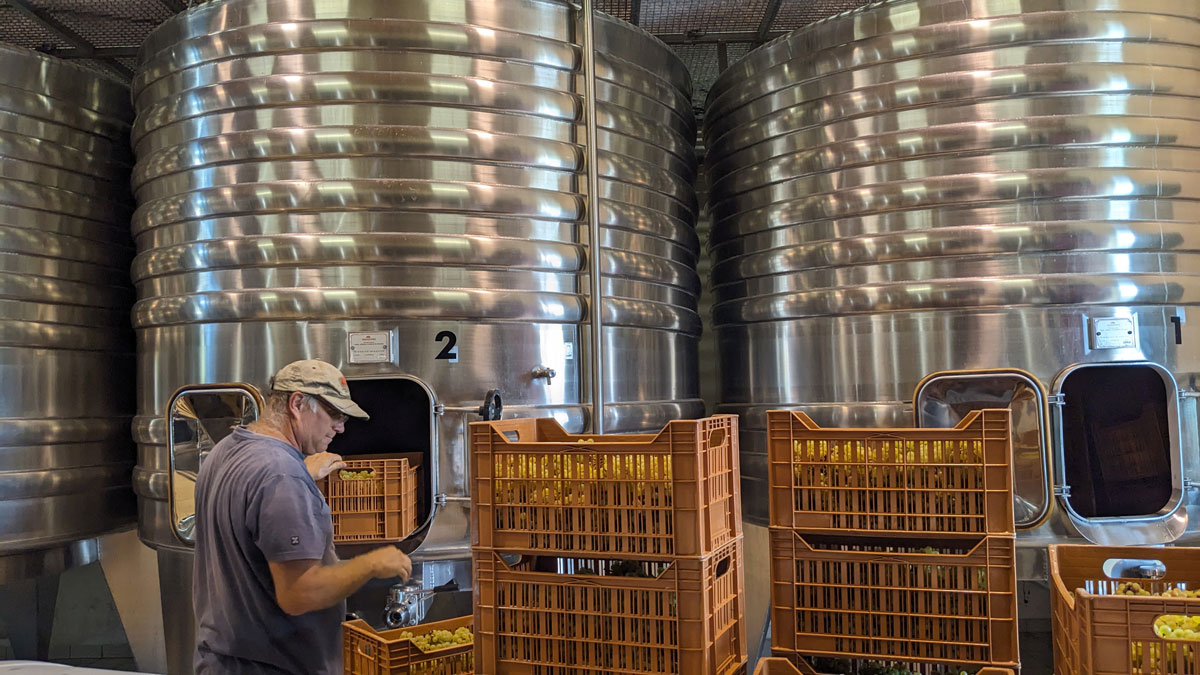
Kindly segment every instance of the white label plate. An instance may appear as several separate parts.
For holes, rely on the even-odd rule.
[[[1133,319],[1129,317],[1106,317],[1092,319],[1092,334],[1091,334],[1093,349],[1107,349],[1136,348],[1137,340],[1135,325]]]
[[[371,332],[349,332],[349,362],[353,364],[362,363],[383,363],[391,361],[391,348],[390,333],[386,331],[375,331]]]

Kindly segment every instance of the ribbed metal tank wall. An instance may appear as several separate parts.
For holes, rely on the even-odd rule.
[[[196,383],[247,382],[264,389],[271,373],[292,359],[317,357],[341,367],[348,378],[411,375],[427,385],[446,412],[437,419],[439,482],[434,491],[448,496],[418,554],[427,557],[467,556],[468,479],[464,431],[488,388],[503,390],[506,416],[554,416],[581,430],[588,422],[588,271],[583,76],[573,6],[556,1],[225,0],[180,14],[150,35],[134,85],[137,212],[132,226],[139,253],[132,267],[139,298],[134,314],[139,356],[138,478],[141,536],[159,548],[177,547],[167,508],[165,407],[175,389]],[[699,332],[693,112],[687,70],[665,45],[626,23],[596,14],[597,114],[603,256],[606,431],[657,429],[669,419],[700,416],[696,350]],[[347,335],[359,331],[386,331],[396,347],[390,361],[371,365],[348,362]],[[443,332],[453,332],[457,360],[436,358],[449,346]],[[555,370],[553,380],[534,375],[538,367]]]
[[[1049,392],[1058,376],[1074,364],[1151,361],[1170,373],[1183,391],[1178,428],[1184,475],[1196,471],[1194,400],[1198,334],[1186,315],[1197,299],[1200,139],[1200,5],[1182,0],[893,0],[830,18],[767,44],[722,74],[709,96],[704,134],[712,180],[714,317],[723,373],[721,411],[742,414],[744,499],[749,520],[766,522],[765,410],[781,407],[805,409],[823,425],[912,426],[914,388],[930,372],[1011,367],[1025,371]],[[1088,335],[1090,320],[1112,316],[1133,318],[1137,333],[1133,346],[1109,349]],[[1048,520],[1028,537],[1046,542],[1077,535],[1055,503],[1046,503]],[[1043,457],[1035,454],[1018,467],[1018,493],[1041,491]],[[1154,541],[1179,535],[1179,517],[1161,528],[1129,529]]]
[[[133,335],[128,322],[133,296],[127,272],[132,255],[128,179],[132,161],[127,142],[132,116],[127,87],[98,73],[17,47],[0,45],[0,458],[0,556],[50,548],[109,531],[133,521],[135,515],[130,476],[135,454],[128,427],[133,410]]]

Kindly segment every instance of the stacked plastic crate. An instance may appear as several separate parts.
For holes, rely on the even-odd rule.
[[[525,419],[471,424],[472,525],[477,671],[488,674],[585,672],[708,675],[744,673],[747,659],[743,592],[743,553],[736,416],[726,415],[697,420],[673,420],[659,434],[586,436],[568,434],[552,419]]]
[[[869,672],[880,663],[904,664],[918,673],[982,672],[983,667],[1017,668],[1018,664],[1016,610],[1015,552],[1008,410],[984,410],[972,412],[954,429],[822,429],[801,412],[769,411],[768,432],[772,568],[772,642],[775,655],[789,658],[802,672]]]

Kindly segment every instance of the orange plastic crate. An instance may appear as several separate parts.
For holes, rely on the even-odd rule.
[[[639,569],[658,576],[639,578],[606,575],[612,562],[553,558],[545,558],[569,571],[586,567],[598,571],[599,575],[534,571],[544,566],[528,557],[517,565],[508,565],[497,551],[475,550],[476,657],[480,672],[492,675],[578,673],[720,675],[743,673],[747,656],[743,596],[743,545],[740,536],[709,557],[640,562]]]
[[[801,675],[801,671],[786,658],[774,657],[770,658],[759,659],[753,675]]]
[[[802,412],[768,411],[768,440],[771,525],[816,534],[901,537],[1012,535],[1014,530],[1009,410],[1003,409],[971,411],[954,429],[855,429],[821,428]]]
[[[1200,547],[1108,547],[1084,545],[1055,545],[1049,547],[1055,675],[1192,675],[1200,672],[1200,641],[1161,638],[1153,631],[1156,618],[1166,615],[1200,616],[1200,598],[1115,595],[1116,589],[1121,582],[1136,582],[1153,593],[1183,586],[1190,590],[1200,589]],[[1154,580],[1135,578],[1126,579],[1109,577],[1104,571],[1107,560],[1160,560],[1165,566],[1165,576]]]
[[[845,539],[806,537],[794,531],[771,528],[773,645],[776,654],[794,657],[802,655],[942,664],[974,664],[1016,668],[1019,662],[1016,614],[1015,538],[1011,537],[983,537],[970,544],[958,538],[925,543],[945,553],[919,553],[907,539],[885,546],[878,540],[866,540],[869,544],[845,545]]]
[[[518,552],[669,559],[708,555],[741,535],[741,514],[737,416],[721,415],[704,419],[670,421],[659,434],[629,435],[571,435],[552,419],[526,419],[471,423],[472,544],[476,547]]]
[[[399,541],[417,528],[417,468],[409,466],[408,459],[352,459],[346,461],[348,471],[375,470],[376,479],[342,480],[336,471],[323,481],[322,490],[329,505],[333,524],[333,540],[337,543],[361,543]]]
[[[759,659],[754,675],[822,675],[803,660],[799,660],[800,666],[799,668],[786,658],[774,657]],[[1011,669],[984,667],[974,671],[976,675],[1014,675]]]
[[[399,636],[406,631],[415,635],[422,635],[439,629],[453,632],[460,627],[473,628],[473,616],[459,618],[378,632],[363,620],[343,622],[344,675],[465,675],[474,673],[473,643],[425,652],[408,639]]]

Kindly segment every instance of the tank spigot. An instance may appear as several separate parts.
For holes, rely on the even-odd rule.
[[[420,580],[410,580],[409,582],[394,585],[389,589],[388,600],[384,610],[384,622],[388,628],[397,628],[417,625],[424,618],[425,610],[424,600],[433,594],[434,590],[427,590],[422,587]]]

